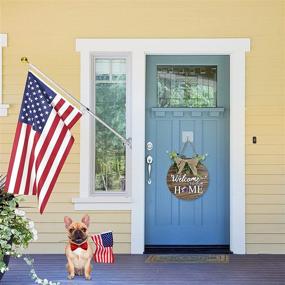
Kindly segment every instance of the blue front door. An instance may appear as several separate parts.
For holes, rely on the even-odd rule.
[[[165,55],[163,56],[147,56],[146,85],[146,157],[149,156],[146,162],[146,180],[145,188],[146,194],[145,245],[229,245],[229,103],[229,56],[171,56]],[[204,163],[208,170],[209,176],[209,184],[207,192],[201,197],[195,200],[182,200],[177,198],[167,189],[166,176],[169,168],[172,163],[167,153],[173,151],[180,152],[183,147],[183,137],[192,140],[197,153],[208,155]],[[190,157],[193,151],[191,147],[187,147],[184,154]]]

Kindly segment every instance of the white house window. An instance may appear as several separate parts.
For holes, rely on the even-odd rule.
[[[131,210],[132,200],[131,185],[132,181],[131,176],[131,169],[132,151],[130,147],[124,145],[121,139],[91,116],[87,114],[81,117],[80,128],[80,196],[72,199],[76,210]],[[131,78],[130,69],[132,57],[129,52],[100,52],[95,49],[88,49],[81,52],[81,102],[90,108],[100,118],[124,138],[131,138]]]
[[[127,59],[123,57],[93,57],[94,73],[93,82],[94,90],[94,108],[96,115],[100,118],[124,137],[126,137],[126,108],[127,86]],[[95,122],[94,166],[94,176],[95,176],[93,188],[95,192],[104,194],[108,192],[117,193],[126,191],[126,149],[121,140],[99,122]]]

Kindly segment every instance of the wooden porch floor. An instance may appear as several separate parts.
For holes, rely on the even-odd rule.
[[[174,285],[187,284],[191,285],[202,284],[225,284],[229,285],[234,284],[285,284],[285,255],[230,255],[230,260],[229,264],[151,264],[145,263],[146,255],[116,255],[116,264],[95,264],[93,269],[91,281],[85,281],[83,277],[76,277],[71,281],[66,279],[66,273],[65,269],[66,259],[64,255],[33,255],[35,262],[35,267],[39,277],[61,282],[61,284],[70,285],[94,284],[99,285],[117,284],[132,285],[145,284],[150,285],[169,284]],[[7,272],[0,283],[4,285],[23,285],[34,284],[30,279],[28,266],[20,259],[18,260],[12,259],[10,263],[10,271]]]

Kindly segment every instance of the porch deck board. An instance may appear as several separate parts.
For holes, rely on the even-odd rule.
[[[230,260],[229,264],[156,264],[145,263],[146,255],[116,255],[116,260],[115,264],[95,264],[92,274],[92,281],[87,281],[82,277],[77,277],[73,280],[67,280],[65,267],[66,259],[64,255],[33,255],[35,262],[35,268],[39,277],[61,282],[61,284],[70,285],[96,284],[97,285],[115,285],[119,284],[130,285],[146,284],[150,285],[169,284],[173,285],[190,284],[225,284],[229,285],[248,284],[285,284],[285,255],[230,255]],[[28,266],[20,259],[11,259],[10,264],[10,271],[7,272],[0,283],[4,285],[24,285],[35,284],[30,279]]]

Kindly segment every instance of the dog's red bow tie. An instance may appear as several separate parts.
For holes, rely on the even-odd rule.
[[[72,243],[70,243],[70,246],[72,251],[76,250],[78,248],[83,248],[81,249],[86,250],[88,249],[88,245],[87,241],[79,245]]]

